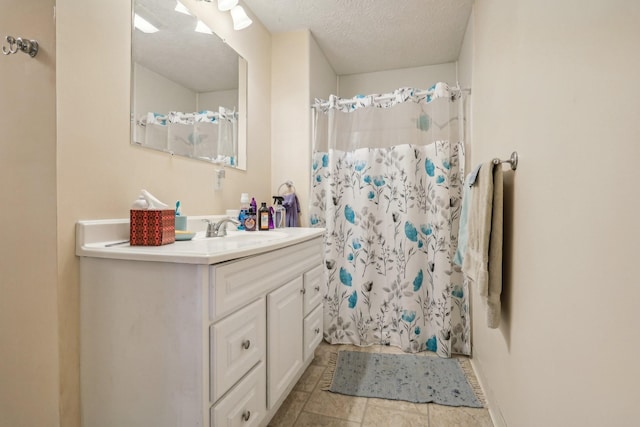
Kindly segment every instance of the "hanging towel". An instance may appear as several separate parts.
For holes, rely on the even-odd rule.
[[[468,213],[470,202],[470,191],[472,176],[475,183],[478,170],[474,170],[475,174],[472,173],[468,174],[463,185],[462,203],[459,224],[457,248],[454,257],[454,263],[460,266],[462,266],[467,247],[468,235]]]
[[[294,193],[290,193],[285,195],[284,196],[284,200],[282,204],[285,208],[286,212],[286,227],[298,227],[298,219],[300,210],[297,195]]]
[[[474,185],[470,186],[470,202],[467,221],[468,235],[467,248],[462,265],[462,270],[466,277],[478,286],[479,291],[485,302],[487,311],[486,316],[488,327],[495,328],[499,327],[501,306],[500,297],[502,286],[502,251],[503,219],[503,174],[501,164],[494,165],[492,161],[482,164]]]
[[[469,175],[468,178],[468,186],[473,186],[475,183],[480,169],[482,165],[481,163],[480,165],[476,166]]]

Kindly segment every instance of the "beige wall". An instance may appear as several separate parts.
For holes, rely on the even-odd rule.
[[[5,35],[36,39],[40,46],[40,51],[34,59],[21,52],[8,56],[0,55],[0,152],[0,197],[3,202],[0,218],[3,239],[0,245],[0,427],[58,426],[59,377],[57,294],[56,287],[56,184],[55,97],[55,26],[53,16],[54,0],[4,0],[0,17],[2,46],[6,46]]]
[[[192,112],[198,108],[197,101],[197,93],[135,62],[134,67],[135,90],[133,92],[133,102],[137,113],[137,118],[146,117],[146,113],[151,112],[155,112],[165,114],[171,111]]]
[[[302,226],[308,226],[308,214],[310,179],[311,139],[311,105],[315,98],[326,98],[337,91],[337,77],[311,34],[308,30],[277,34],[273,35],[272,80],[272,103],[271,107],[272,121],[272,147],[271,162],[272,168],[271,183],[275,195],[282,182],[292,180],[300,203],[300,222]]]
[[[496,156],[507,157],[514,149],[520,153],[519,169],[505,179],[505,271],[502,326],[496,330],[486,329],[481,305],[473,303],[474,362],[489,395],[498,426],[637,426],[637,415],[640,342],[637,329],[640,289],[634,269],[640,249],[639,203],[638,196],[640,145],[640,57],[637,53],[640,36],[640,3],[626,0],[588,1],[497,0],[476,2],[474,12],[473,99],[473,162],[481,162]]]
[[[272,139],[271,163],[272,167],[271,186],[274,195],[282,183],[289,180],[293,182],[301,207],[300,219],[302,225],[307,225],[310,164],[310,105],[309,98],[310,88],[309,77],[310,55],[309,46],[311,35],[308,30],[295,32],[274,34],[272,38],[272,99],[271,106],[272,126],[271,141]]]
[[[310,68],[309,72],[310,86],[310,105],[317,99],[328,99],[331,94],[337,94],[337,76],[312,34],[310,40]]]
[[[473,36],[474,33],[473,16],[471,15],[468,22],[467,27],[461,48],[457,64],[457,80],[461,88],[465,90],[469,89],[472,92],[463,92],[463,99],[462,97],[464,116],[464,121],[465,161],[465,170],[469,170],[472,165],[473,151],[473,142],[471,138],[473,126],[473,118],[471,114],[471,106],[473,102],[472,73],[473,53],[474,49]]]
[[[74,254],[74,223],[80,219],[127,217],[130,205],[143,187],[162,200],[173,204],[177,198],[181,200],[183,214],[194,215],[224,213],[225,209],[238,207],[240,192],[250,192],[258,199],[270,200],[269,176],[271,172],[269,162],[264,160],[270,157],[270,125],[271,36],[256,18],[252,26],[239,32],[233,32],[229,14],[219,13],[214,3],[185,0],[185,4],[206,15],[202,19],[217,32],[248,61],[248,159],[247,172],[228,169],[223,191],[213,192],[214,170],[220,167],[129,145],[130,55],[130,3],[95,0],[57,0],[58,213],[58,247],[62,425],[73,426],[78,424],[78,261]]]
[[[229,90],[225,90],[199,93],[197,98],[198,102],[197,111],[206,110],[217,111],[220,106],[230,109],[238,110],[238,98],[239,94],[237,89],[233,89]]]
[[[425,89],[438,82],[446,82],[455,86],[456,80],[456,62],[442,64],[366,73],[347,75],[340,75],[338,85],[338,94],[344,98],[351,98],[358,94],[363,95],[382,93],[389,93],[401,87],[411,87]]]

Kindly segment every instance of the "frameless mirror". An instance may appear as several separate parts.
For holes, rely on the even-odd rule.
[[[247,63],[241,56],[176,0],[133,0],[132,45],[132,67],[131,144],[246,170],[246,89]],[[141,31],[140,17],[158,30]]]

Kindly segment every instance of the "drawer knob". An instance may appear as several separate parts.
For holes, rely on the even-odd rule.
[[[314,288],[316,292],[319,292],[320,290],[320,286],[318,285],[319,286],[315,286]]]
[[[242,348],[245,349],[249,349],[251,344],[250,340],[246,339],[248,340],[243,341],[242,344]]]
[[[316,335],[319,334],[320,330],[321,329],[317,327],[317,328],[314,329]]]
[[[251,413],[248,409],[247,411],[243,412],[242,417],[242,421],[248,421],[250,419]]]
[[[306,291],[304,288],[300,290],[301,295],[302,294],[305,294],[306,292]]]

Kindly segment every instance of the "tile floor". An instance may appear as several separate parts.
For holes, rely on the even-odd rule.
[[[417,404],[401,401],[347,396],[321,390],[319,386],[320,379],[327,368],[330,353],[336,352],[340,349],[346,350],[393,353],[402,353],[398,348],[383,346],[375,346],[364,348],[348,345],[335,346],[322,342],[316,351],[314,359],[272,420],[268,426],[275,427],[328,426],[333,427],[411,427],[417,426],[426,427],[493,427],[487,408],[452,407],[434,404]]]

